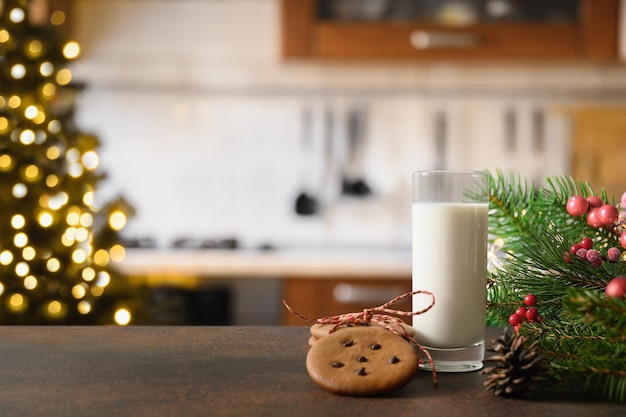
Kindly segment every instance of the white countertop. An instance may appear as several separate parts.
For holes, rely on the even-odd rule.
[[[225,278],[229,277],[262,278],[310,277],[321,278],[406,278],[411,276],[411,250],[382,250],[368,249],[362,250],[328,249],[220,250],[152,249],[128,249],[125,259],[118,264],[120,271],[130,276],[144,276],[148,275],[163,276],[169,275]]]

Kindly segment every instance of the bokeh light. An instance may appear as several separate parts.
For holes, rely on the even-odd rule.
[[[72,74],[70,70],[66,68],[59,70],[56,75],[56,80],[59,85],[63,86],[67,85],[71,82],[72,78]]]
[[[17,230],[22,228],[24,227],[26,222],[24,216],[20,214],[17,214],[11,217],[11,224],[13,228]]]
[[[5,266],[10,265],[13,261],[14,257],[12,252],[8,250],[3,250],[5,251],[0,252],[0,264],[1,264]]]
[[[126,225],[127,221],[127,217],[125,213],[119,210],[116,210],[111,213],[109,217],[109,224],[112,229],[118,231],[122,230]]]
[[[115,313],[114,318],[116,323],[121,326],[125,326],[129,324],[131,320],[131,315],[130,311],[124,308],[119,308]]]
[[[75,59],[79,56],[80,52],[80,47],[78,43],[74,41],[69,42],[64,45],[63,49],[63,55],[68,59]]]
[[[46,263],[46,268],[51,272],[58,272],[60,269],[61,265],[60,261],[56,258],[49,258]]]
[[[27,300],[22,294],[18,293],[14,293],[9,297],[6,300],[8,308],[14,312],[18,313],[23,311],[27,308],[28,304],[27,305]]]
[[[86,286],[83,284],[76,284],[72,289],[72,296],[77,299],[81,299],[84,298],[87,293]]]
[[[21,23],[25,18],[25,12],[23,9],[19,8],[13,8],[9,13],[9,20],[14,23]]]
[[[66,19],[66,17],[64,12],[60,10],[56,10],[51,14],[50,19],[51,24],[56,25],[54,26],[59,26],[65,23]]]
[[[54,300],[49,302],[47,308],[47,312],[51,317],[56,318],[62,317],[64,315],[65,311],[64,305],[59,301],[58,300]]]
[[[41,75],[45,77],[47,77],[51,76],[54,72],[54,65],[50,62],[46,61],[46,62],[41,63],[39,69]],[[44,85],[44,88],[48,86],[50,86],[54,87],[52,83],[48,83]]]
[[[91,303],[88,301],[84,300],[80,302],[79,302],[77,306],[77,309],[79,313],[85,315],[90,313],[92,309]]]
[[[81,274],[84,281],[89,282],[94,280],[96,276],[96,272],[93,268],[89,267],[87,267],[82,270],[82,274]]]
[[[13,186],[12,191],[13,196],[17,198],[22,198],[26,196],[28,191],[27,187],[23,184],[22,183],[18,183]]]
[[[42,227],[46,228],[50,227],[53,223],[53,216],[48,212],[43,211],[39,214],[38,218],[38,222]]]
[[[26,68],[23,64],[19,63],[16,63],[11,67],[10,72],[11,76],[16,79],[18,80],[24,78],[26,74]]]
[[[93,170],[97,168],[99,164],[99,158],[96,152],[92,151],[87,151],[82,157],[82,162],[85,168],[89,170]]]
[[[112,261],[115,262],[121,262],[125,257],[126,253],[125,249],[122,245],[118,244],[116,244],[111,247],[110,252],[110,256]]]
[[[20,277],[24,277],[28,275],[30,272],[30,268],[28,263],[26,262],[20,262],[16,264],[15,269],[15,274]]]
[[[24,278],[23,284],[25,289],[29,290],[33,290],[37,287],[38,283],[38,281],[33,275],[29,275]]]

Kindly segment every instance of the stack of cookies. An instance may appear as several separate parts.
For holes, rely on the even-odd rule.
[[[418,369],[419,359],[416,350],[405,338],[379,325],[359,325],[341,326],[332,333],[328,332],[335,326],[331,324],[314,324],[311,328],[311,336],[309,340],[310,349],[307,355],[306,366],[309,375],[319,386],[335,394],[354,396],[371,396],[385,393],[399,388],[409,383]],[[415,332],[411,325],[392,325],[399,333],[414,336]]]

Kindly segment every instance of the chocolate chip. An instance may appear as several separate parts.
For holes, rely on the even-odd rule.
[[[401,360],[398,358],[394,355],[395,356],[390,357],[388,361],[390,364],[394,364],[399,362]]]
[[[347,340],[349,341],[344,341],[342,344],[343,347],[349,347],[354,345],[354,341],[352,340]]]
[[[372,351],[373,350],[377,350],[381,349],[381,345],[377,343],[376,343],[371,346]]]
[[[355,372],[356,375],[363,376],[367,375],[367,374],[364,367],[360,368]]]
[[[367,362],[367,358],[363,356],[360,356],[356,358],[357,362]]]
[[[340,368],[344,366],[345,365],[341,362],[336,361],[332,363],[333,368]]]

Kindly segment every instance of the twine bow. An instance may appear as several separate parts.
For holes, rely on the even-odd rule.
[[[283,300],[284,305],[290,313],[312,324],[331,324],[332,326],[328,333],[331,334],[341,327],[353,325],[369,325],[373,324],[382,327],[391,332],[404,338],[423,352],[427,358],[432,369],[433,377],[433,382],[437,387],[437,380],[434,362],[429,352],[406,331],[406,323],[398,316],[405,317],[409,317],[425,313],[433,307],[435,302],[435,297],[431,292],[423,290],[418,290],[403,294],[377,307],[367,308],[360,312],[347,313],[334,316],[325,317],[314,320],[300,314],[295,311]],[[431,297],[431,303],[421,310],[410,312],[388,308],[402,299],[418,294],[423,294]]]

